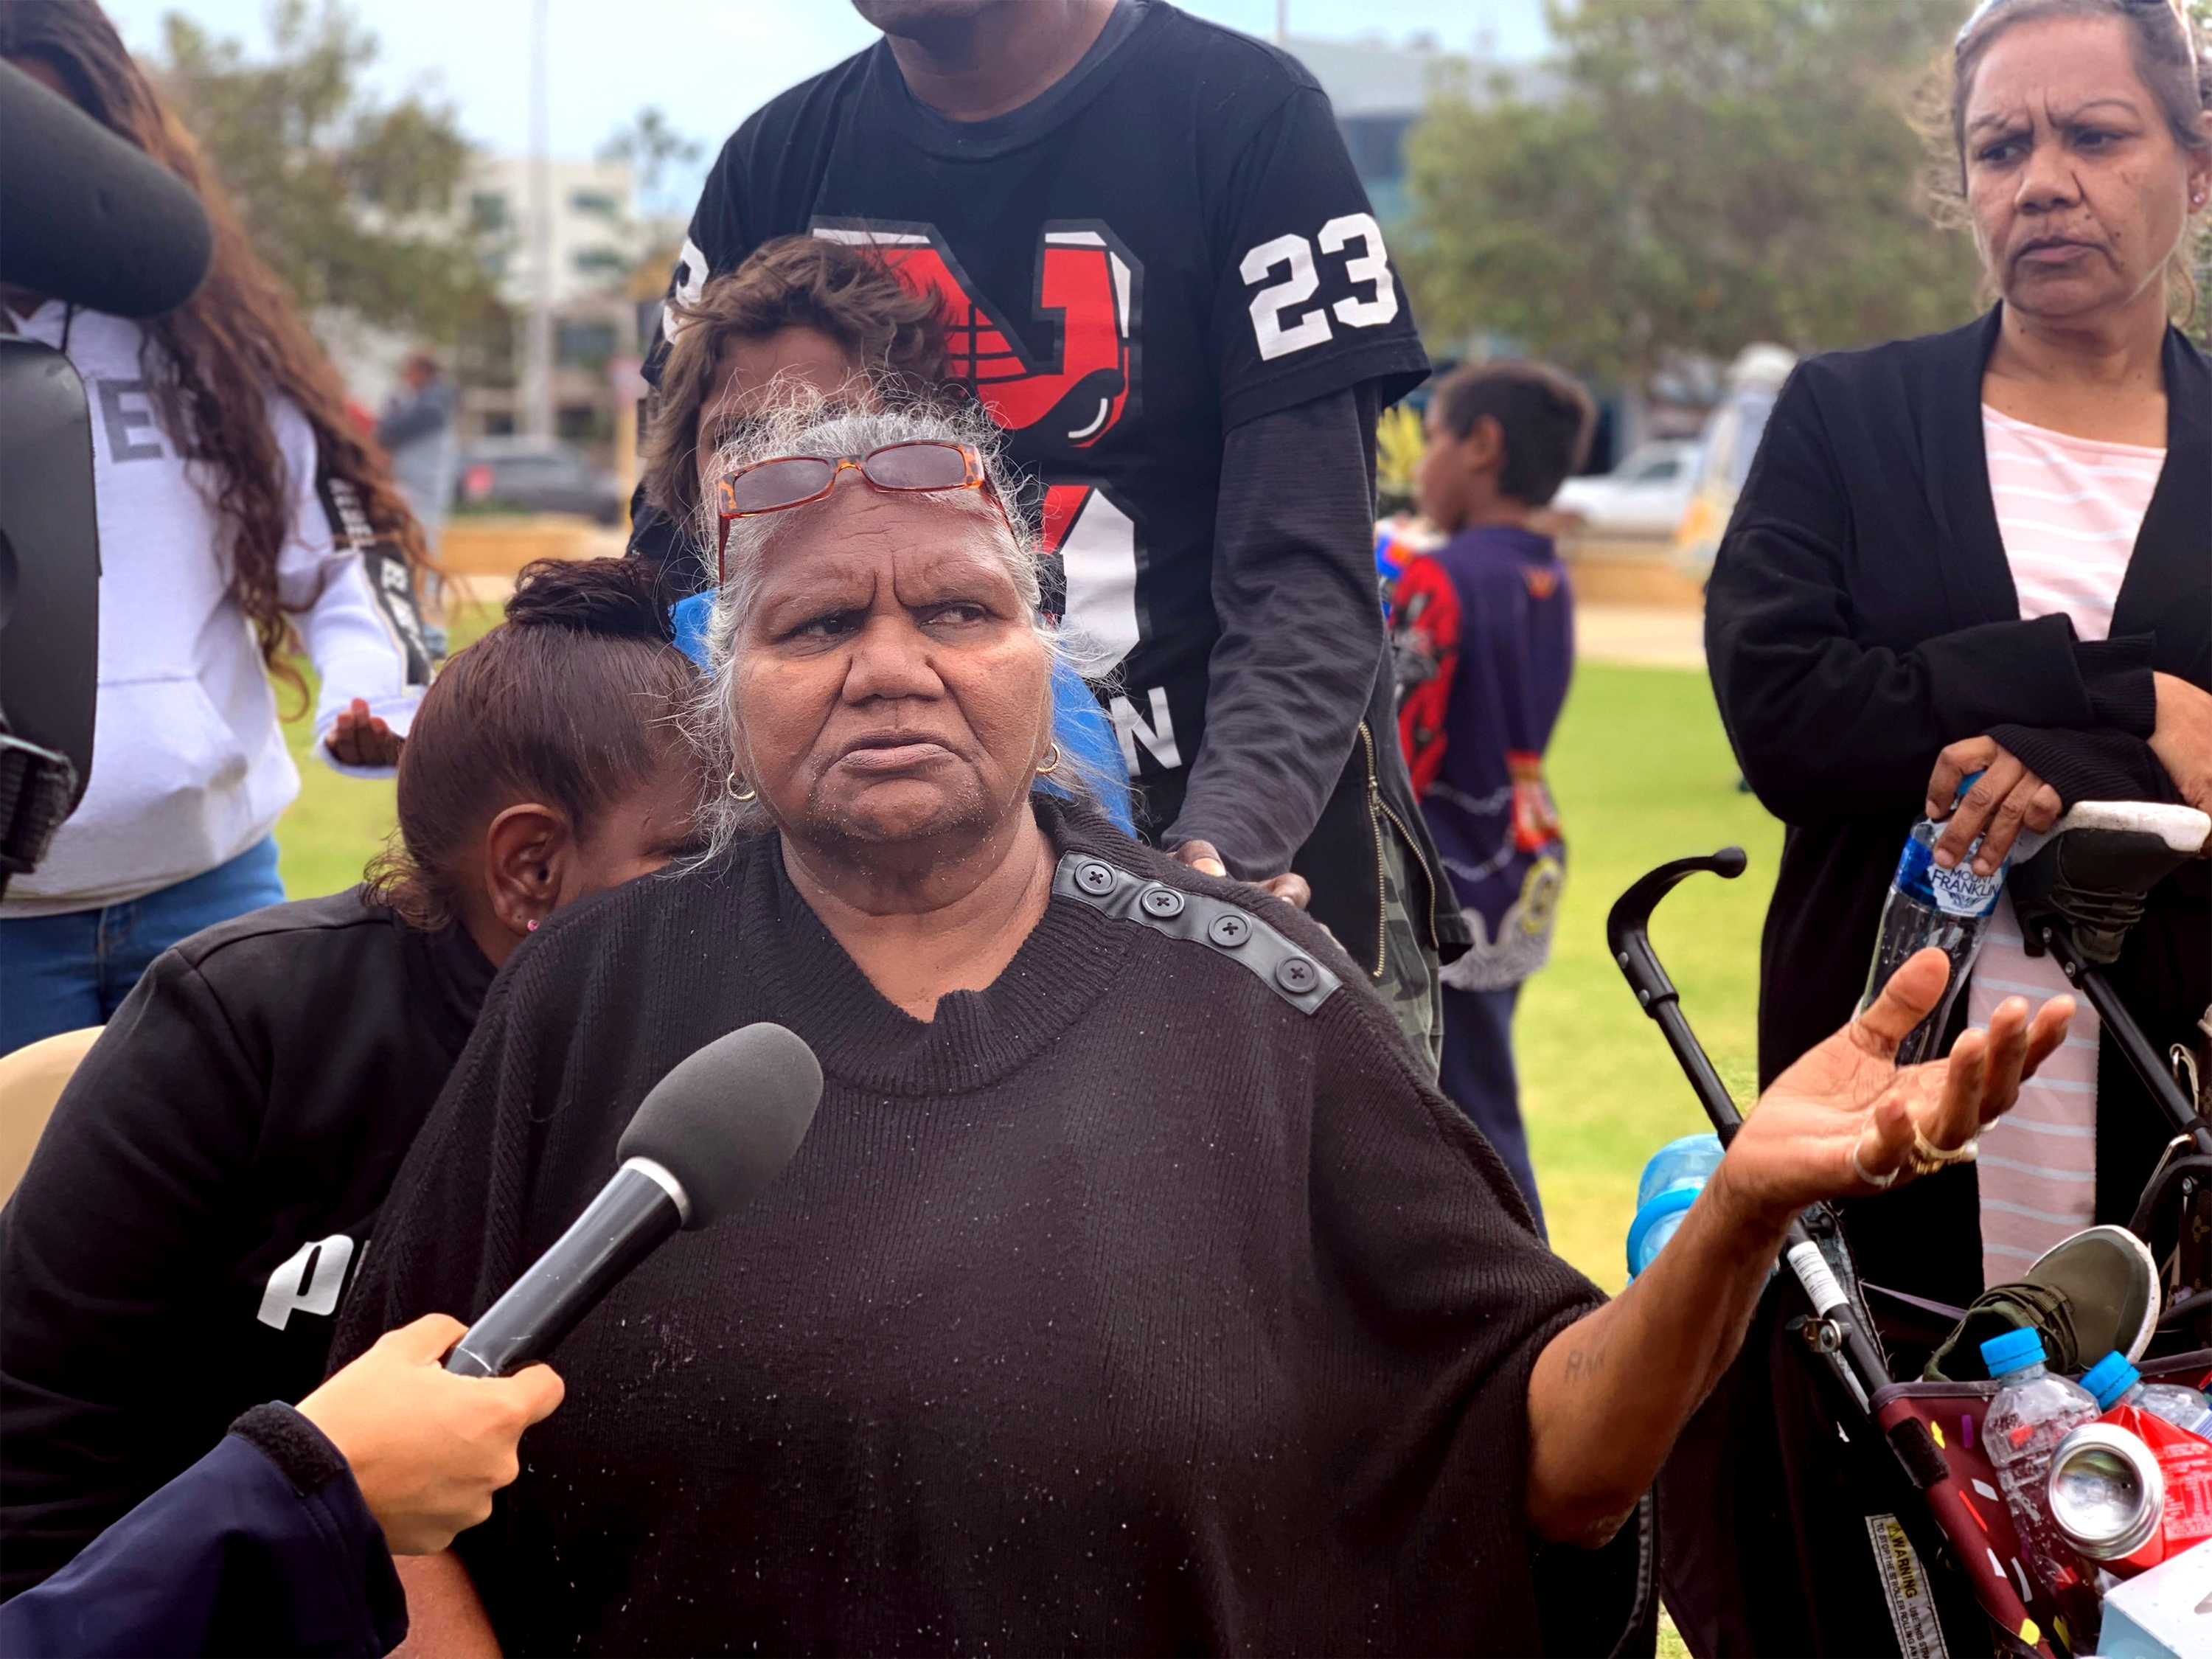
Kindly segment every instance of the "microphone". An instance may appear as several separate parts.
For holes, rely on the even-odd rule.
[[[191,298],[209,270],[213,233],[194,192],[175,174],[20,70],[0,63],[0,126],[7,157],[0,181],[0,283],[121,317],[145,318],[173,310]]]
[[[502,1376],[544,1358],[621,1279],[678,1230],[703,1230],[767,1188],[784,1169],[805,1137],[819,1103],[823,1080],[817,1060],[805,1042],[785,1027],[764,1021],[724,1036],[689,1055],[652,1088],[618,1142],[619,1170],[574,1223],[463,1335],[444,1363],[447,1372],[475,1376]]]

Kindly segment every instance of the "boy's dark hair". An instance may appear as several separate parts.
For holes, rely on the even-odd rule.
[[[1499,493],[1534,508],[1549,504],[1566,479],[1578,471],[1587,457],[1596,418],[1595,405],[1587,391],[1573,378],[1548,365],[1527,360],[1465,365],[1444,377],[1431,394],[1443,423],[1455,437],[1465,439],[1485,416],[1498,422],[1506,459],[1498,483]]]
[[[647,501],[681,524],[697,506],[698,485],[693,462],[702,415],[722,389],[717,373],[722,345],[732,339],[759,340],[796,326],[812,329],[839,343],[864,371],[920,394],[932,390],[945,374],[946,341],[940,299],[908,285],[873,249],[799,234],[770,240],[754,251],[736,270],[708,279],[695,302],[670,301],[672,342],[641,455]]]
[[[456,861],[501,809],[527,799],[560,807],[580,837],[592,834],[603,813],[684,752],[676,718],[696,687],[695,672],[677,646],[653,574],[643,562],[613,557],[571,562],[542,559],[523,568],[504,621],[448,660],[425,695],[401,754],[397,787],[398,830],[366,874],[370,895],[416,928],[437,929],[456,919]]]

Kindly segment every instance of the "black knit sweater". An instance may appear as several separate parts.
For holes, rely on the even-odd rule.
[[[1523,1527],[1528,1374],[1544,1342],[1600,1297],[1537,1242],[1504,1167],[1462,1116],[1415,1075],[1388,1014],[1321,931],[1275,902],[1200,876],[1042,796],[1036,810],[1062,858],[1047,913],[991,988],[945,997],[931,1023],[914,1020],[876,992],[789,884],[775,838],[751,842],[717,870],[644,881],[535,936],[495,987],[475,1037],[397,1183],[345,1320],[342,1353],[423,1310],[480,1311],[565,1225],[613,1170],[615,1139],[651,1084],[694,1048],[751,1020],[781,1021],[814,1046],[827,1085],[810,1138],[771,1191],[712,1232],[681,1235],[631,1277],[558,1352],[568,1403],[525,1442],[526,1472],[462,1550],[508,1652],[1374,1650],[1517,1653],[1610,1648],[1632,1622],[1646,1540],[1637,1528],[1598,1554],[1534,1550]]]

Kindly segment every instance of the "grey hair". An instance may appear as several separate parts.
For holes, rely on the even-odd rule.
[[[1064,665],[1080,672],[1095,653],[1083,639],[1051,625],[1041,613],[1043,549],[1017,479],[1004,459],[1000,429],[979,407],[896,395],[872,381],[826,394],[805,385],[777,383],[770,398],[718,452],[711,471],[714,477],[779,456],[858,457],[888,445],[919,441],[963,444],[977,453],[990,488],[1006,507],[1005,518],[969,491],[917,496],[931,510],[986,513],[992,547],[1030,617],[1030,629],[1051,670]],[[771,827],[764,800],[736,798],[751,775],[737,700],[747,624],[762,589],[765,555],[779,539],[805,534],[819,520],[803,508],[732,520],[720,563],[723,572],[706,630],[708,671],[690,713],[690,732],[707,771],[706,799],[699,823],[708,839],[705,860],[717,860],[737,840]],[[1064,754],[1054,777],[1079,798],[1095,801],[1125,781],[1103,775],[1078,756]],[[702,492],[697,544],[714,548],[720,517],[712,490]],[[1053,726],[1054,681],[1048,672],[1046,725]]]

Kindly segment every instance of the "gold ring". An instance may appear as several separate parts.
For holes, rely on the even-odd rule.
[[[1955,1149],[1941,1149],[1927,1139],[1923,1132],[1916,1126],[1914,1144],[1909,1154],[1907,1166],[1915,1176],[1924,1176],[1947,1167],[1976,1162],[1978,1150],[1978,1136]]]

